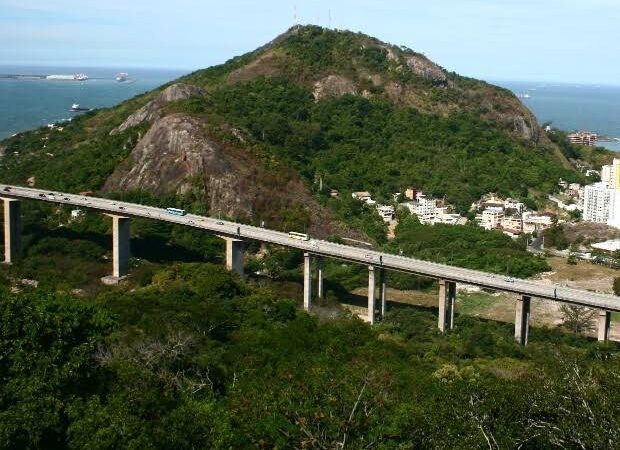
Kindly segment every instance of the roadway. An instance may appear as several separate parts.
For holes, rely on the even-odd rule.
[[[620,297],[510,277],[420,260],[418,259],[349,246],[312,238],[306,241],[292,238],[286,233],[209,217],[190,214],[179,216],[168,213],[166,209],[108,199],[0,184],[0,197],[18,199],[30,199],[90,209],[109,214],[158,220],[206,230],[219,235],[245,240],[255,240],[297,249],[317,255],[413,274],[462,283],[544,299],[620,312]]]

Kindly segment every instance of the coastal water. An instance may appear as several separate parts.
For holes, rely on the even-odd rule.
[[[182,75],[182,71],[145,69],[126,70],[115,68],[35,67],[18,67],[0,66],[0,140],[15,133],[42,126],[60,120],[71,118],[74,113],[68,112],[74,102],[88,108],[110,107],[122,101],[161,85]],[[12,74],[37,75],[60,74],[86,73],[89,77],[87,82],[37,79],[16,79],[2,78],[3,75]],[[129,79],[125,82],[116,82],[115,75],[120,72],[129,72]]]
[[[568,131],[585,130],[594,132],[612,138],[612,142],[598,142],[602,146],[620,153],[620,127],[620,86],[588,85],[530,82],[494,82],[511,90],[516,94],[529,97],[520,99],[537,117],[540,123],[552,122],[553,126]]]

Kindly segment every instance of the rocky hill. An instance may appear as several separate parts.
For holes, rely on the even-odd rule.
[[[286,229],[307,229],[318,235],[357,233],[348,231],[328,206],[326,190],[333,187],[346,194],[354,189],[370,190],[380,198],[411,184],[447,198],[462,209],[483,192],[494,190],[507,195],[535,196],[537,192],[551,189],[559,176],[572,181],[580,178],[556,145],[545,138],[531,112],[509,91],[448,72],[414,50],[384,43],[365,35],[310,26],[293,28],[261,48],[219,66],[194,72],[171,84],[108,109],[85,114],[60,130],[41,129],[21,134],[0,143],[5,153],[0,173],[2,181],[41,186],[73,191],[96,190],[104,193],[146,191],[159,196],[175,196],[200,204],[205,211]]]

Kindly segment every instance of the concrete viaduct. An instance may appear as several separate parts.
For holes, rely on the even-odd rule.
[[[531,298],[537,298],[598,309],[598,341],[605,341],[609,339],[612,312],[620,312],[620,297],[519,279],[441,264],[314,239],[305,240],[293,238],[287,233],[192,214],[172,215],[165,209],[101,198],[14,186],[0,185],[0,195],[4,204],[5,263],[10,263],[19,258],[21,250],[21,200],[37,200],[95,210],[110,216],[113,221],[113,267],[111,279],[118,280],[127,275],[130,250],[130,218],[136,217],[153,219],[203,229],[214,233],[226,241],[226,267],[243,276],[244,241],[253,240],[298,249],[304,253],[303,278],[304,282],[303,303],[306,310],[311,309],[313,280],[312,260],[316,259],[317,299],[324,297],[322,258],[334,258],[368,266],[368,319],[371,324],[375,322],[377,311],[384,315],[386,307],[386,293],[385,270],[392,270],[437,279],[439,283],[439,312],[438,327],[444,333],[453,328],[456,297],[456,282],[518,294],[515,321],[515,340],[524,346],[528,341]]]

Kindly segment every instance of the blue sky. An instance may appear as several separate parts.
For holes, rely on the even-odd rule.
[[[426,0],[422,1],[334,0],[261,1],[239,0],[97,0],[0,0],[0,64],[134,67],[201,68],[216,64],[262,45],[292,25],[295,5],[300,22],[364,32],[394,44],[405,45],[423,53],[446,68],[465,75],[491,80],[530,80],[620,84],[620,60],[616,57],[620,38],[620,0]]]

